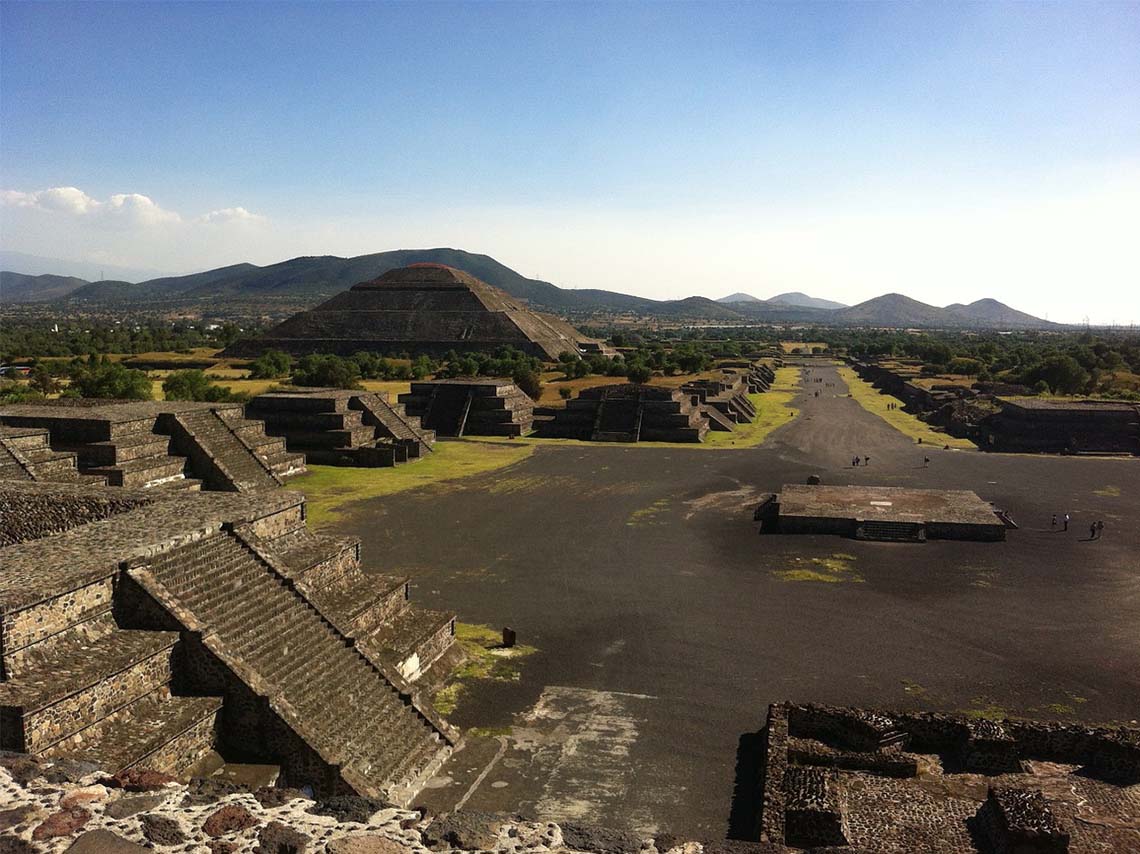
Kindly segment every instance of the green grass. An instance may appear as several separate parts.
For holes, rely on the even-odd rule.
[[[491,680],[503,682],[517,682],[521,677],[519,660],[537,652],[537,648],[526,644],[518,644],[510,648],[501,648],[502,633],[488,626],[456,622],[456,641],[464,653],[464,661],[452,673],[448,683],[432,697],[433,706],[443,715],[453,714],[465,690],[465,683],[472,680]]]
[[[971,441],[933,430],[929,425],[902,409],[903,402],[897,398],[879,391],[859,377],[852,368],[844,366],[838,368],[839,374],[846,382],[852,397],[866,410],[878,416],[900,432],[916,441],[921,439],[923,443],[938,448],[945,446],[956,449],[969,450],[976,450],[977,446]],[[896,403],[899,408],[893,409],[887,408],[890,403]]]
[[[1122,494],[1120,487],[1113,485],[1109,485],[1100,489],[1094,490],[1094,494],[1106,497],[1118,497]]]
[[[829,557],[811,559],[810,566],[798,567],[781,570],[774,570],[772,574],[782,580],[792,582],[839,583],[846,582],[860,583],[864,581],[863,577],[854,570],[854,556],[843,553],[836,553]]]
[[[715,448],[731,447],[738,448],[756,447],[764,442],[772,431],[799,416],[799,410],[791,403],[800,390],[800,369],[796,367],[781,367],[776,370],[775,379],[768,392],[748,395],[757,410],[757,418],[750,424],[739,424],[733,432],[710,431],[705,438],[705,446]]]
[[[352,503],[479,475],[517,463],[532,454],[535,446],[522,443],[508,445],[468,442],[437,442],[434,451],[422,459],[390,468],[366,468],[327,466],[309,466],[309,473],[289,481],[288,487],[305,492],[309,527],[314,528],[329,524]]]

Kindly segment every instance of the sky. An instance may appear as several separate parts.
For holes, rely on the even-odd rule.
[[[1122,3],[539,3],[6,3],[0,4],[0,249],[73,261],[178,274],[246,261],[264,265],[300,255],[354,255],[400,248],[454,247],[491,255],[519,272],[567,287],[605,288],[659,299],[800,291],[850,304],[892,291],[938,305],[991,297],[1050,320],[1102,324],[1140,321],[1140,2]]]

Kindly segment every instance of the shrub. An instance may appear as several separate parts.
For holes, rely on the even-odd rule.
[[[151,382],[145,372],[128,368],[118,363],[90,362],[73,375],[71,389],[74,393],[86,398],[106,398],[148,400],[152,399],[152,389]]]
[[[278,350],[268,350],[249,364],[250,378],[265,379],[272,379],[287,376],[291,369],[293,360],[288,354]]]
[[[360,371],[355,362],[334,355],[314,354],[303,357],[297,364],[293,374],[293,385],[309,387],[328,387],[350,389],[360,388]]]
[[[162,384],[165,399],[174,400],[211,402],[236,402],[246,400],[248,395],[234,393],[224,387],[213,384],[203,371],[194,369],[172,372]]]

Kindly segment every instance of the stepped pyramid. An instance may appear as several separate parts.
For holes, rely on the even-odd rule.
[[[374,573],[360,566],[359,542],[311,534],[304,525],[304,496],[280,489],[256,494],[117,489],[70,484],[0,481],[0,723],[0,749],[92,760],[111,772],[142,766],[185,777],[211,763],[259,763],[280,766],[279,784],[311,787],[322,796],[355,793],[406,804],[451,752],[458,735],[420,695],[417,681],[430,669],[435,680],[452,662],[455,615],[416,607],[408,602],[408,579]]]
[[[277,488],[285,478],[305,472],[304,456],[287,452],[284,440],[266,435],[262,422],[244,419],[241,404],[79,399],[64,399],[0,406],[0,479],[44,481],[78,480],[110,486],[248,492]]]
[[[508,294],[460,270],[442,265],[424,263],[391,270],[374,280],[360,283],[310,310],[295,315],[258,338],[239,340],[224,351],[225,356],[253,356],[274,348],[298,356],[313,353],[328,353],[346,356],[362,350],[386,353],[407,352],[442,355],[450,351],[491,351],[505,344],[545,360],[556,360],[562,352],[578,353],[599,346],[561,319],[530,310]]]

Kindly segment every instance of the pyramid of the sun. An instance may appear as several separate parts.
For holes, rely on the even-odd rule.
[[[504,292],[460,270],[442,265],[424,263],[391,270],[374,280],[358,284],[310,310],[296,314],[259,338],[240,340],[227,349],[226,356],[252,356],[273,348],[293,354],[329,353],[347,356],[362,350],[390,353],[403,351],[441,355],[451,351],[493,350],[506,344],[543,359],[556,360],[562,352],[579,353],[583,346],[592,342],[564,321],[529,309]]]

